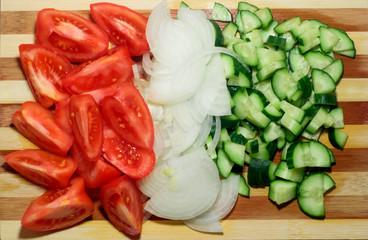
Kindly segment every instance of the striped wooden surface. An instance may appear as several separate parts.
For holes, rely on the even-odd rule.
[[[143,227],[142,239],[309,239],[368,239],[368,23],[368,0],[347,1],[343,0],[281,0],[277,1],[259,0],[248,1],[260,7],[270,6],[275,19],[280,21],[295,16],[300,16],[304,19],[318,19],[330,26],[345,29],[356,43],[357,55],[355,59],[342,57],[345,68],[344,76],[337,89],[339,104],[344,108],[345,130],[350,136],[344,151],[333,149],[338,164],[332,168],[331,174],[338,186],[326,196],[326,220],[313,220],[304,215],[299,209],[296,200],[280,209],[267,199],[267,189],[252,189],[250,198],[239,198],[234,210],[223,222],[224,234],[206,234],[193,231],[177,221],[168,221],[153,219],[145,223]],[[37,10],[48,7],[73,11],[87,17],[89,16],[89,4],[97,1],[83,0],[66,0],[62,1],[52,0],[1,0],[0,73],[0,239],[120,239],[126,237],[107,222],[99,207],[99,201],[95,202],[97,211],[86,221],[72,228],[62,231],[42,233],[28,231],[20,226],[20,220],[29,203],[38,196],[43,193],[44,189],[29,183],[12,170],[1,157],[15,150],[27,148],[35,148],[35,146],[16,132],[11,126],[10,116],[20,107],[21,102],[33,99],[19,65],[18,52],[18,45],[22,43],[33,43]],[[159,0],[109,0],[123,4],[148,16]],[[192,8],[211,9],[213,5],[212,0],[186,0]],[[224,0],[219,2],[230,8],[236,8],[238,1]],[[321,141],[330,147],[326,135],[322,135]],[[173,8],[178,8],[179,0],[168,4]],[[96,194],[92,190],[90,195]]]

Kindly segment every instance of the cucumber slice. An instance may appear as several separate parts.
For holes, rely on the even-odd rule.
[[[246,34],[246,37],[254,44],[256,48],[263,48],[264,46],[264,44],[262,36],[262,30],[258,29],[256,29]]]
[[[285,32],[280,35],[280,37],[286,39],[286,42],[284,46],[280,46],[280,50],[281,49],[287,52],[293,49],[297,41],[297,39],[293,36],[291,32]]]
[[[297,185],[299,185],[295,182],[285,180],[277,179],[279,180],[271,181],[268,194],[268,198],[274,202],[278,205],[280,205],[290,201],[296,198],[297,192]]]
[[[271,80],[272,88],[276,96],[281,100],[285,99],[287,96],[288,90],[289,92],[291,88],[297,88],[297,85],[293,80],[287,68],[284,68],[276,70]]]
[[[351,39],[345,31],[338,29],[334,28],[330,28],[328,29],[339,37],[339,40],[337,44],[333,47],[333,51],[336,52],[340,52],[350,50],[355,50],[354,42]]]
[[[275,28],[275,32],[279,34],[280,34],[291,31],[293,29],[297,27],[301,24],[301,18],[299,17],[295,17],[284,21],[281,23],[276,27]]]
[[[344,68],[343,63],[341,59],[337,59],[331,64],[325,67],[323,70],[326,72],[332,77],[336,84],[337,83],[338,83],[341,78],[343,74]]]
[[[245,145],[235,143],[231,141],[226,141],[224,142],[223,143],[223,147],[224,151],[230,160],[231,161],[240,166],[244,166],[244,159],[245,149]]]
[[[335,82],[331,76],[329,74],[322,70],[318,69],[313,69],[311,74],[313,86],[313,89],[316,94],[322,94],[331,93],[335,91],[336,90],[336,86]]]
[[[249,10],[249,11],[254,13],[255,12],[260,9],[254,5],[251,4],[247,2],[238,2],[238,11],[245,10]]]
[[[269,26],[269,25],[273,20],[273,16],[270,9],[267,7],[256,11],[257,12],[254,12],[258,17],[261,21],[262,23],[262,27],[263,29]]]
[[[235,53],[237,53],[242,60],[249,66],[257,66],[258,64],[258,58],[257,56],[256,47],[253,42],[238,42],[233,45],[233,49]]]
[[[339,41],[339,36],[332,31],[331,32],[330,28],[323,26],[322,25],[319,29],[320,33],[320,46],[322,51],[326,53],[330,53],[337,44]]]
[[[268,38],[266,43],[269,45],[270,45],[278,47],[285,47],[286,43],[286,39],[284,38],[272,36],[270,35]]]
[[[212,20],[226,22],[232,22],[232,15],[228,9],[222,4],[217,2],[215,2],[212,10],[211,17]]]
[[[314,101],[316,105],[333,106],[337,106],[337,98],[335,94],[316,94],[318,93],[314,94]]]
[[[224,178],[228,178],[232,169],[234,165],[234,162],[230,160],[226,153],[225,152],[222,148],[219,148],[217,152],[217,158],[216,163],[219,170],[219,172]]]
[[[325,217],[324,193],[324,180],[323,173],[312,173],[305,178],[301,183],[297,191],[297,198],[299,206],[302,211],[309,216],[317,218],[321,218]]]
[[[182,1],[179,6],[179,8],[190,8],[188,4],[183,1]]]
[[[274,30],[274,28],[278,25],[278,21],[277,20],[273,20],[266,28],[264,28],[261,30],[262,34],[262,38],[264,43],[266,43],[269,36],[278,36],[278,35]]]
[[[275,172],[275,176],[282,179],[289,180],[294,182],[299,183],[303,180],[306,172],[306,167],[296,168],[289,169],[287,165],[286,161],[280,161]]]
[[[332,109],[328,114],[334,117],[335,120],[332,126],[334,128],[344,128],[344,118],[343,111],[342,107],[337,107],[333,109]]]
[[[289,62],[290,67],[293,72],[300,70],[301,72],[299,73],[303,76],[308,75],[310,70],[310,66],[309,64],[303,55],[301,54],[300,53],[298,48],[295,48],[290,51],[290,52],[288,60]],[[300,78],[299,76],[298,81]]]
[[[246,33],[250,32],[255,29],[258,29],[262,27],[262,22],[258,17],[258,16],[248,10],[240,10],[240,14],[244,31]]]
[[[304,56],[309,65],[313,68],[320,69],[322,69],[331,64],[335,61],[332,57],[323,53],[319,51],[311,51],[307,53]]]
[[[250,195],[250,188],[247,183],[243,175],[234,173],[235,172],[231,172],[230,175],[231,176],[238,175],[240,176],[239,189],[238,191],[239,195],[247,197],[251,196]]]
[[[348,134],[341,130],[336,128],[329,128],[328,135],[330,143],[336,148],[342,150],[343,150],[348,138]]]
[[[224,39],[221,28],[220,27],[217,23],[218,22],[216,22],[212,20],[210,20],[210,21],[214,28],[215,34],[215,46],[222,46],[224,42]]]

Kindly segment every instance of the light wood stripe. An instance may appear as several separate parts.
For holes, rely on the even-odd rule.
[[[158,239],[182,239],[187,240],[189,235],[191,239],[289,239],[366,239],[368,235],[368,220],[357,220],[353,219],[335,220],[309,220],[299,219],[297,220],[225,220],[221,222],[224,230],[224,234],[216,234],[200,233],[189,228],[179,221],[167,221],[163,220],[157,221],[148,221],[144,223],[142,233],[140,240],[149,239],[153,240]],[[116,230],[109,222],[103,220],[95,221],[86,221],[74,227],[62,231],[48,232],[43,233],[30,231],[21,227],[20,221],[9,220],[0,222],[0,232],[2,239],[7,240],[19,239],[19,233],[23,239],[36,240],[36,239],[51,240],[67,239],[72,238],[81,240],[86,239],[90,240],[97,239],[130,239]],[[166,231],[169,227],[170,231]]]
[[[17,103],[21,104],[22,103],[26,101],[35,101],[35,100],[31,91],[28,85],[27,81],[21,80],[17,81],[0,81],[0,104]]]
[[[35,100],[30,89],[29,88],[28,83],[24,80],[5,80],[0,82],[0,104],[14,104],[21,103],[25,101],[33,101]],[[343,78],[338,85],[337,90],[338,101],[368,101],[368,78]]]
[[[66,10],[88,10],[91,3],[100,2],[99,0],[81,0],[75,1],[71,0],[46,2],[42,0],[35,0],[31,1],[27,0],[14,0],[10,1],[1,1],[1,11],[37,11],[44,8],[49,7]],[[333,5],[331,7],[331,2],[327,1],[313,0],[306,1],[300,0],[280,0],[276,1],[260,0],[256,1],[252,0],[247,1],[259,7],[282,8],[348,8],[368,8],[368,3],[364,0],[356,0],[352,1],[340,0],[335,0]],[[132,0],[125,0],[124,2],[117,0],[109,0],[106,2],[111,2],[124,5],[133,9],[153,9],[161,0],[140,1]],[[213,5],[213,1],[207,1],[187,0],[185,1],[191,8],[200,9],[212,9]],[[237,1],[227,0],[218,0],[216,1],[223,4],[228,8],[237,9]],[[182,0],[172,0],[168,1],[171,8],[177,8]]]
[[[0,130],[0,150],[15,150],[30,149],[34,149],[39,148],[36,146],[18,132],[13,128],[9,127],[1,127]]]
[[[364,196],[368,197],[368,188],[366,187],[368,184],[368,172],[336,172],[332,171],[331,173],[328,173],[333,179],[336,183],[336,188],[327,194],[329,197],[334,196]],[[32,183],[21,176],[22,175],[11,173],[1,173],[0,176],[0,198],[11,197],[17,198],[15,197],[25,196],[28,198],[37,197],[44,193],[45,189]],[[251,197],[261,196],[266,198],[268,195],[268,187],[264,188],[251,188]],[[246,173],[244,175],[246,178]]]
[[[0,51],[0,57],[3,58],[17,57],[19,56],[18,47],[20,44],[25,43],[34,43],[35,38],[34,34],[2,34],[1,37],[0,41],[1,46],[8,46],[5,48],[1,48]],[[364,55],[368,54],[368,32],[347,32],[350,37],[354,41],[357,52],[357,54]]]

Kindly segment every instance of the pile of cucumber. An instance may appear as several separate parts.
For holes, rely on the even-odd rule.
[[[331,27],[317,20],[302,20],[299,16],[280,22],[274,20],[270,8],[259,8],[246,2],[239,2],[235,18],[225,6],[219,3],[214,4],[211,18],[216,34],[216,45],[232,49],[240,59],[222,53],[222,57],[232,108],[232,115],[221,117],[221,135],[215,152],[211,156],[216,162],[221,176],[226,178],[234,174],[240,174],[242,178],[239,190],[239,195],[250,196],[250,186],[255,188],[269,186],[268,198],[278,205],[286,204],[296,198],[302,211],[310,217],[325,218],[324,194],[335,186],[335,182],[327,173],[335,162],[333,152],[318,140],[322,131],[328,131],[329,140],[335,148],[342,150],[349,136],[343,131],[344,125],[343,109],[337,105],[336,87],[343,75],[343,64],[341,59],[337,59],[335,54],[355,58],[356,51],[353,42],[345,31]],[[273,162],[277,150],[281,152],[281,158],[278,164]],[[247,181],[242,175],[243,167],[247,167]],[[210,135],[206,144],[211,145],[213,135]],[[226,22],[222,30],[217,21]],[[243,61],[250,69],[246,67],[239,60]],[[187,7],[184,2],[181,7]]]

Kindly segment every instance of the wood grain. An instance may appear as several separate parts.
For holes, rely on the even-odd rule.
[[[368,239],[368,87],[368,2],[364,0],[347,1],[343,0],[281,0],[277,1],[261,0],[248,1],[260,7],[271,7],[274,18],[280,22],[291,17],[300,16],[304,19],[317,19],[333,27],[345,29],[354,41],[357,49],[357,55],[354,59],[335,55],[344,61],[344,76],[337,87],[338,105],[344,108],[345,131],[350,135],[346,147],[343,151],[332,148],[325,133],[321,137],[321,141],[331,148],[336,158],[336,165],[326,170],[336,182],[336,188],[326,195],[326,218],[322,220],[311,219],[301,212],[295,200],[279,208],[267,198],[268,188],[251,189],[251,198],[239,197],[234,209],[222,223],[225,234],[207,234],[192,230],[178,221],[168,221],[153,217],[143,225],[142,239]],[[34,232],[21,227],[20,220],[29,203],[44,192],[44,188],[28,182],[5,163],[3,156],[16,150],[37,147],[18,133],[11,125],[11,115],[20,107],[22,102],[34,99],[30,91],[19,63],[18,45],[22,43],[33,43],[37,11],[46,7],[53,7],[59,9],[70,10],[90,19],[89,4],[98,0],[66,0],[62,1],[26,0],[1,0],[0,53],[0,240],[24,239],[128,239],[125,235],[118,231],[107,221],[97,198],[99,192],[90,188],[88,192],[95,201],[95,212],[90,218],[74,227],[62,231],[44,232]],[[147,16],[161,0],[107,0],[111,2],[123,4]],[[192,8],[204,10],[209,17],[214,0],[185,0]],[[235,14],[238,1],[230,0],[219,0]],[[170,7],[175,8],[179,6],[180,0],[169,2]],[[281,153],[277,153],[275,163],[279,158]],[[172,10],[174,16],[177,10]]]

